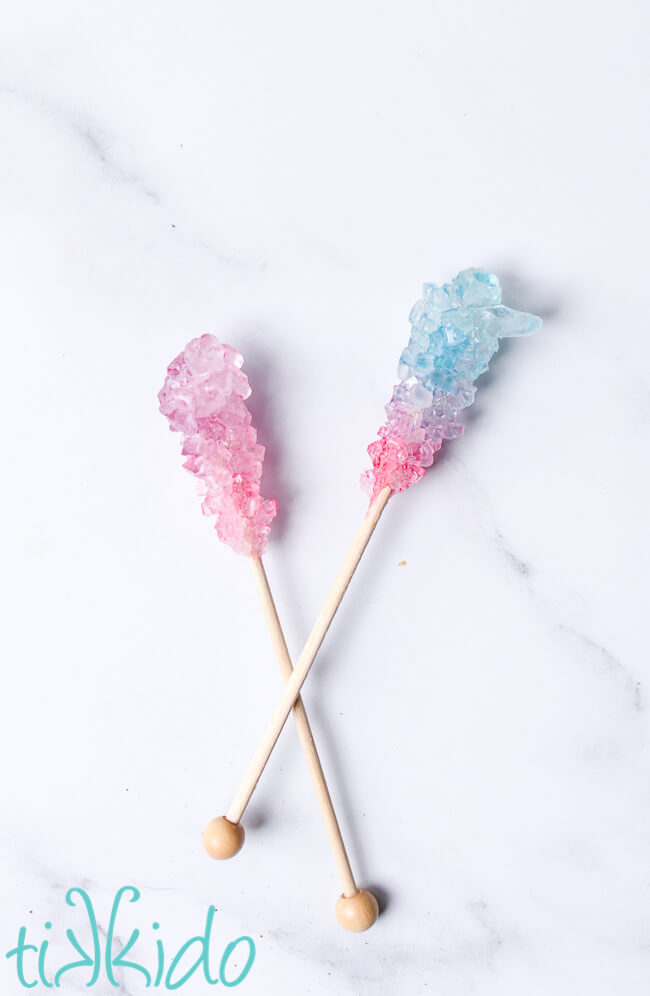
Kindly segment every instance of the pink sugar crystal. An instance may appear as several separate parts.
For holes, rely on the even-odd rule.
[[[183,433],[184,467],[196,476],[204,514],[217,516],[215,526],[220,539],[239,553],[249,556],[260,556],[264,550],[271,523],[277,512],[277,501],[262,498],[260,494],[264,448],[257,441],[257,434],[245,402],[251,393],[247,377],[242,370],[243,357],[230,346],[220,343],[215,336],[206,334],[189,342],[183,351],[169,366],[163,387],[159,393],[160,410],[169,420],[171,430]]]
[[[410,432],[390,431],[395,428],[389,425],[381,427],[378,439],[369,445],[368,452],[372,461],[372,470],[366,470],[362,476],[362,487],[373,501],[385,487],[390,487],[393,494],[406,490],[425,475],[425,468],[433,463],[434,449],[430,441],[424,438],[424,434],[412,428]]]

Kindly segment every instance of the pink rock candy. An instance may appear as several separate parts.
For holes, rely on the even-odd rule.
[[[183,434],[184,467],[196,476],[204,514],[217,516],[215,526],[220,539],[239,553],[249,556],[259,556],[263,553],[271,522],[277,513],[277,501],[261,498],[260,487],[265,449],[257,441],[257,433],[245,403],[251,392],[247,377],[242,370],[243,358],[238,352],[212,335],[206,334],[189,342],[183,351],[169,366],[163,387],[159,393],[160,411],[170,420],[170,428]]]

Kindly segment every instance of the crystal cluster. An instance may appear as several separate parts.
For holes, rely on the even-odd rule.
[[[450,285],[424,284],[422,298],[414,306],[409,317],[412,326],[409,342],[401,355],[398,373],[400,379],[386,408],[387,420],[378,433],[379,438],[367,447],[373,466],[362,475],[362,486],[373,500],[386,486],[394,493],[404,491],[423,477],[445,439],[453,439],[463,433],[463,427],[457,420],[460,411],[473,403],[476,391],[474,382],[487,368],[501,337],[529,335],[542,325],[539,317],[502,306],[500,285],[497,276],[480,269],[468,269],[458,274]]]
[[[239,553],[258,557],[263,552],[271,523],[277,511],[277,501],[263,499],[260,494],[264,448],[257,441],[257,434],[245,402],[251,393],[247,377],[242,370],[243,357],[230,346],[221,344],[215,336],[206,334],[189,342],[183,351],[169,366],[163,387],[159,393],[160,410],[169,420],[171,430],[183,434],[184,467],[196,476],[204,514],[217,516],[215,527],[220,539]]]

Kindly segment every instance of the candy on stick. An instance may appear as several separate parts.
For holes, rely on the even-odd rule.
[[[458,437],[464,429],[457,420],[460,410],[472,404],[476,391],[474,381],[485,371],[502,337],[528,335],[540,327],[542,319],[501,305],[501,289],[497,277],[482,269],[470,269],[460,272],[450,285],[424,284],[423,296],[410,312],[411,336],[399,363],[399,381],[386,408],[387,418],[376,439],[368,448],[373,467],[362,475],[362,485],[371,497],[370,506],[303,649],[227,815],[235,824],[239,822],[314,660],[368,542],[391,495],[408,489],[424,476],[443,440]]]
[[[249,557],[260,557],[264,550],[272,521],[277,512],[277,501],[262,499],[260,492],[264,449],[257,441],[257,434],[245,402],[252,392],[242,368],[243,358],[230,346],[220,343],[213,335],[204,335],[191,341],[169,366],[163,387],[159,393],[160,410],[169,420],[171,430],[183,434],[182,454],[187,458],[183,466],[196,476],[204,514],[216,516],[215,525],[219,538],[237,552]]]
[[[243,357],[230,346],[222,344],[212,335],[204,335],[191,341],[180,355],[169,365],[164,385],[159,394],[160,410],[169,420],[171,429],[183,434],[184,466],[196,476],[204,513],[216,517],[215,527],[221,540],[249,559],[274,649],[285,681],[292,674],[292,664],[261,558],[277,507],[277,501],[261,498],[260,489],[264,448],[257,441],[257,434],[245,402],[251,393],[247,378],[242,369]],[[337,915],[344,926],[354,930],[368,929],[377,917],[377,903],[370,892],[357,889],[302,699],[295,697],[294,714],[298,732],[342,882],[343,892],[337,903]],[[236,854],[244,842],[244,832],[240,822],[221,817],[211,821],[204,830],[203,841],[206,851],[214,858],[227,858]]]
[[[497,277],[483,270],[469,269],[458,274],[450,285],[424,284],[423,295],[410,312],[411,332],[409,341],[400,358],[398,373],[400,379],[386,408],[387,420],[378,432],[379,438],[368,447],[373,467],[362,474],[362,485],[374,502],[386,486],[392,494],[403,491],[422,478],[445,439],[454,439],[462,434],[463,426],[457,420],[460,411],[473,403],[476,392],[475,380],[487,369],[490,360],[499,347],[499,338],[532,334],[541,324],[540,318],[501,305],[501,289]]]

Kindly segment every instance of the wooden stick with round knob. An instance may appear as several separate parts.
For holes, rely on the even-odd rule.
[[[336,906],[337,919],[347,930],[362,931],[373,925],[378,915],[378,905],[374,896],[367,890],[357,888],[330,794],[302,699],[298,697],[292,706],[298,734],[317,798],[343,889]],[[293,669],[283,631],[261,557],[251,557],[250,562],[256,587],[274,650],[285,683],[291,677]],[[232,820],[230,810],[228,816],[215,818],[206,827],[203,833],[203,844],[208,854],[214,858],[223,859],[233,857],[243,846],[244,830],[239,819]]]
[[[240,821],[262,773],[290,713],[300,694],[301,689],[364,551],[391,494],[391,488],[385,487],[372,503],[351,545],[339,572],[296,664],[285,685],[284,690],[261,742],[253,757],[242,783],[226,815],[212,821],[208,828],[223,828],[229,823],[232,829],[225,829],[223,833],[233,840],[233,855],[242,846],[244,833]],[[338,921],[349,929],[364,930],[365,926],[353,927],[347,920],[346,914],[337,907]],[[359,890],[359,907],[367,908],[370,902],[363,894],[366,890]],[[344,894],[339,900],[340,904],[350,903],[355,897],[348,897]],[[356,919],[351,905],[346,907],[350,912],[350,920]]]

